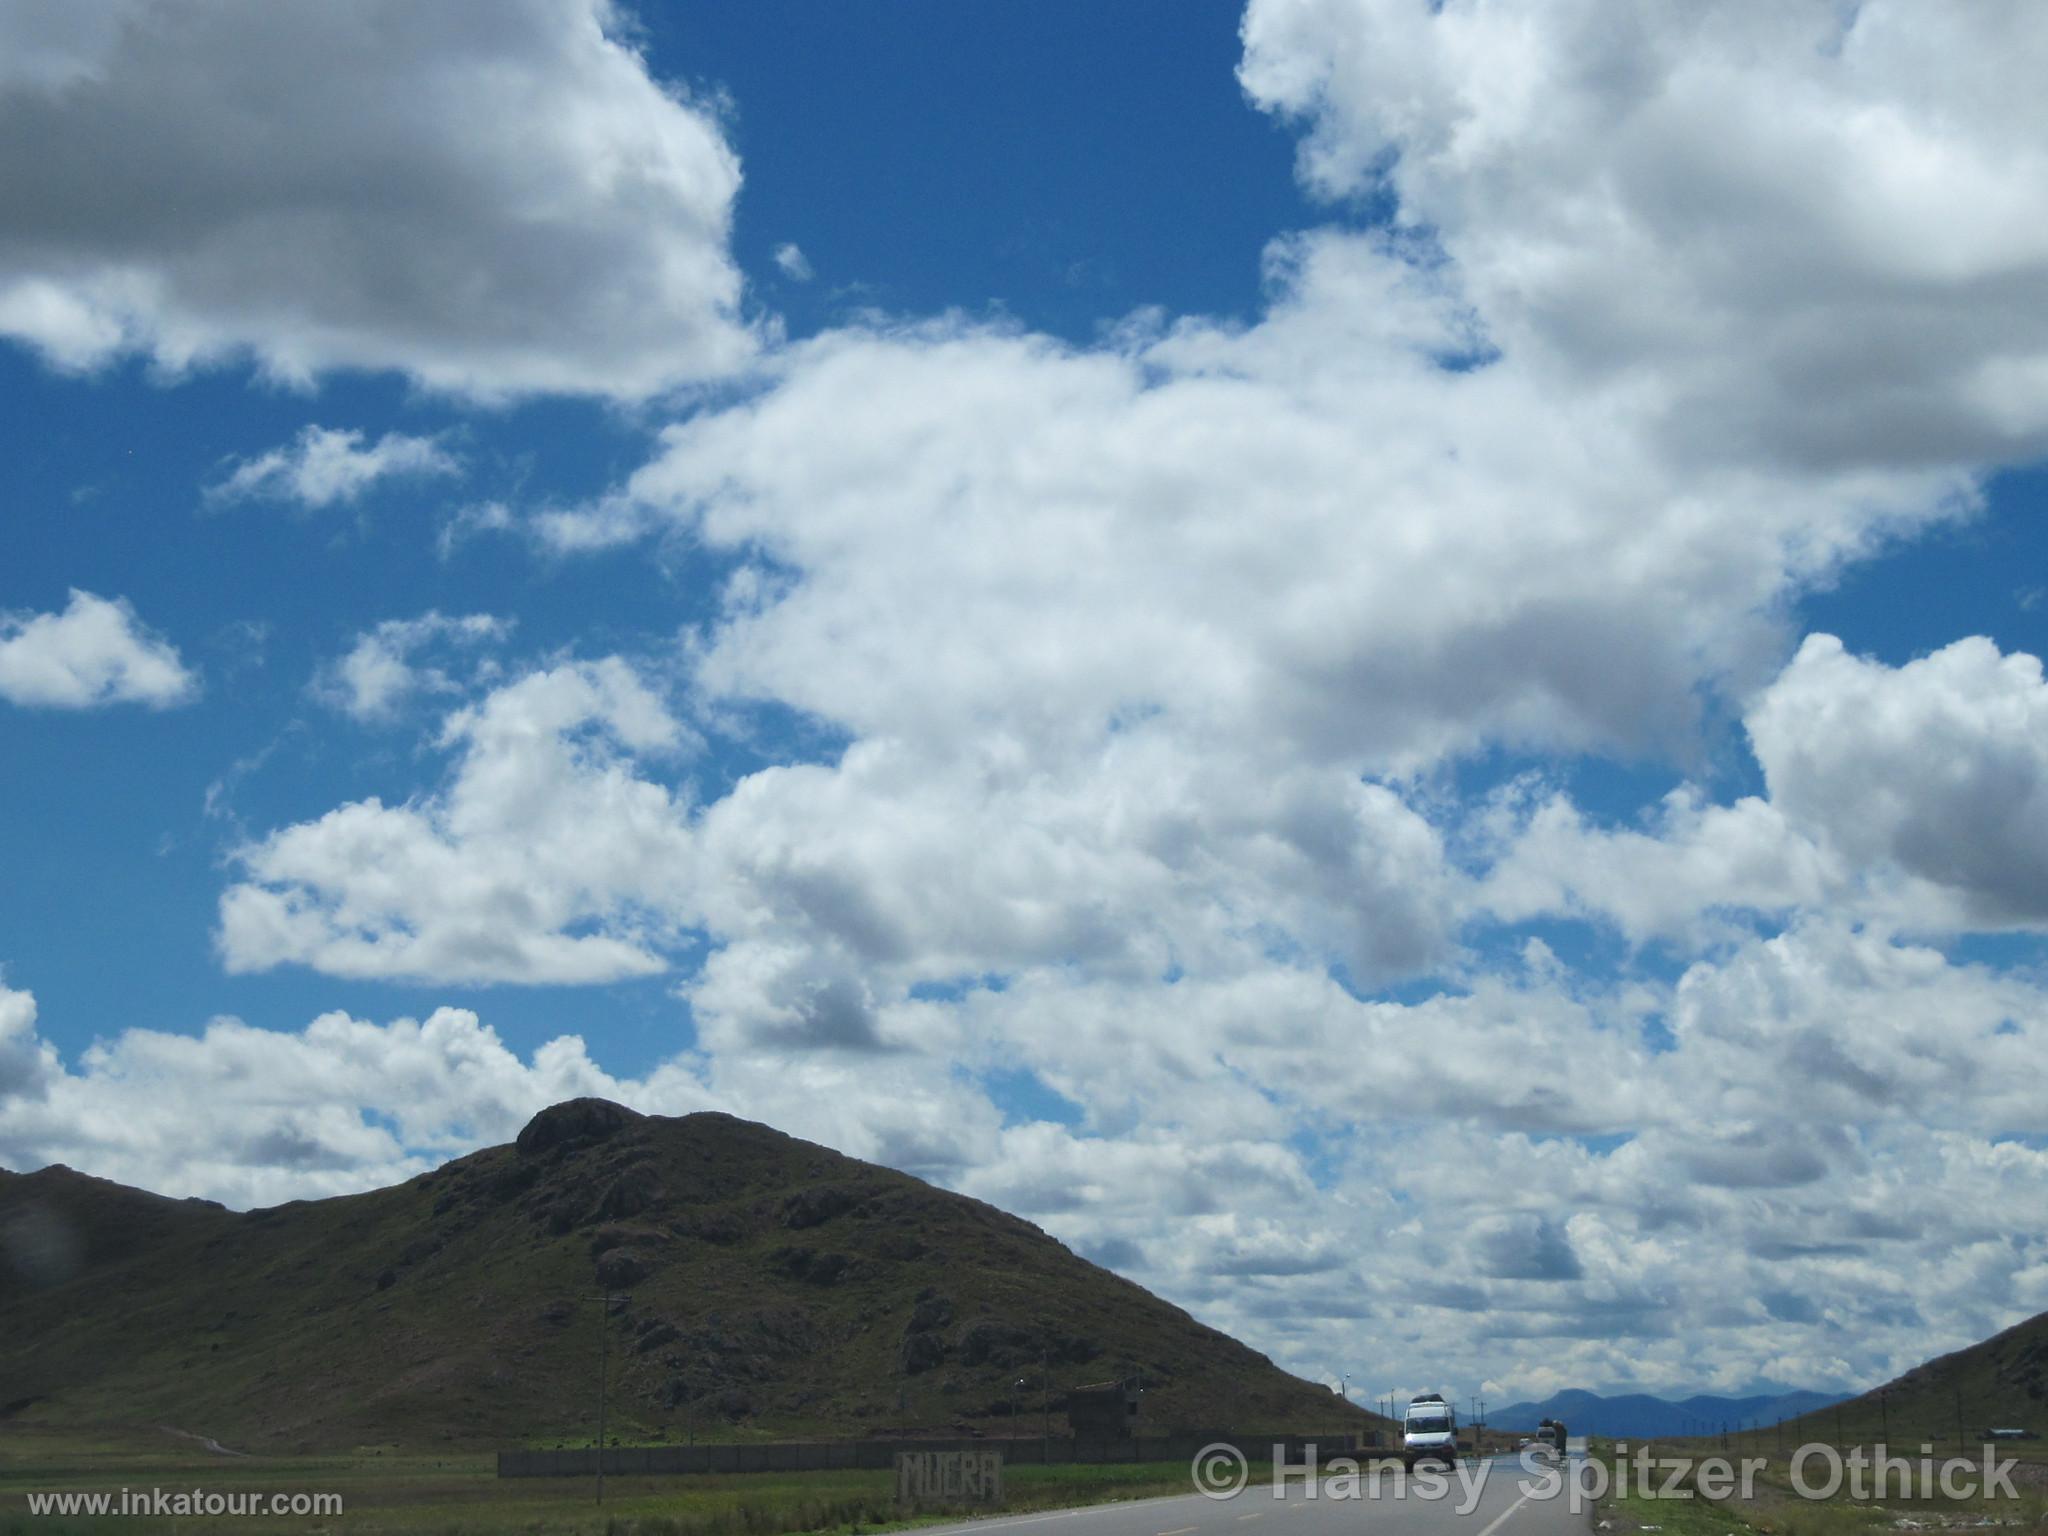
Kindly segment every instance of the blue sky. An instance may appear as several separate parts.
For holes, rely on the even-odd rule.
[[[248,1204],[375,1185],[510,1132],[549,1099],[600,1091],[661,1112],[728,1108],[1000,1202],[1311,1375],[1536,1397],[1558,1387],[1857,1387],[2048,1306],[2041,1139],[2048,693],[2042,682],[2048,275],[2025,49],[1925,3],[1658,12],[1617,36],[1585,5],[1322,0],[1180,5],[606,7],[531,0],[496,25],[372,26],[162,3],[1,26],[0,139],[34,148],[0,208],[0,440],[9,511],[1,569],[0,1154]],[[1698,1275],[1734,1264],[1756,1294],[1812,1294],[1818,1320],[1789,1321]],[[1450,1271],[1458,1304],[1417,1300],[1417,1278]]]

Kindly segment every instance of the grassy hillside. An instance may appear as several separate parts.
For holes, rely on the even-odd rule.
[[[1840,1431],[1853,1441],[1872,1442],[1888,1434],[1891,1444],[1956,1444],[1960,1413],[1961,1439],[1972,1444],[1987,1427],[2023,1427],[2048,1437],[2048,1314],[2039,1315],[1983,1342],[1927,1362],[1885,1386],[1840,1405]],[[1826,1408],[1787,1424],[1787,1432],[1820,1441],[1837,1435],[1837,1413]]]
[[[584,1099],[542,1112],[513,1145],[484,1150],[389,1190],[243,1213],[150,1195],[60,1168],[0,1179],[0,1418],[20,1425],[163,1424],[256,1448],[588,1441],[601,1348],[609,1354],[613,1432],[627,1439],[975,1428],[1035,1434],[1071,1385],[1130,1374],[1143,1380],[1145,1428],[1366,1428],[1375,1421],[1004,1212],[731,1116],[651,1117]]]

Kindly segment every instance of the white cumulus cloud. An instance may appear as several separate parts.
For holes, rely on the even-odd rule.
[[[635,773],[636,758],[676,752],[687,733],[625,663],[609,659],[536,672],[449,716],[438,742],[458,756],[452,779],[441,792],[391,807],[374,798],[352,803],[239,848],[235,857],[244,877],[221,896],[218,946],[230,971],[255,971],[293,962],[339,976],[479,981],[598,982],[662,971],[661,942],[674,925],[675,893],[693,867],[683,807],[664,786]]]
[[[1746,717],[1775,804],[1847,857],[1864,864],[1882,863],[1957,896],[1970,919],[1983,926],[2048,925],[2048,689],[2038,657],[2001,653],[1988,638],[1966,638],[1898,668],[1851,655],[1833,636],[1813,635]]]
[[[1275,251],[1273,309],[1250,330],[1190,320],[1162,331],[1137,326],[1093,350],[965,324],[835,332],[787,352],[766,395],[668,429],[659,455],[613,495],[542,530],[561,549],[602,545],[677,523],[717,548],[770,555],[784,579],[750,586],[703,661],[702,680],[719,692],[781,700],[855,730],[941,743],[968,729],[1057,757],[1134,718],[1194,741],[1259,742],[1277,759],[1346,763],[1364,772],[1405,773],[1491,740],[1547,749],[1678,747],[1693,730],[1698,689],[1763,682],[1780,643],[1768,611],[1786,593],[1864,548],[1877,530],[1946,514],[1968,481],[1945,475],[1764,477],[1742,460],[1708,471],[1670,460],[1629,395],[1560,394],[1513,357],[1476,370],[1444,366],[1471,346],[1470,316],[1447,279],[1368,239],[1322,234]]]
[[[1478,906],[1505,920],[1568,914],[1612,922],[1632,940],[1711,933],[1716,909],[1786,918],[1801,912],[1828,911],[1930,932],[2048,926],[2048,689],[2038,657],[2003,653],[1986,637],[1965,638],[1899,667],[1851,654],[1835,636],[1816,633],[1750,702],[1744,722],[1768,792],[1719,807],[1691,784],[1677,789],[1641,827],[1600,827],[1561,794],[1515,816],[1476,897]]]
[[[1730,806],[1711,804],[1696,785],[1673,790],[1637,828],[1596,825],[1565,794],[1550,795],[1516,822],[1514,832],[1487,872],[1477,903],[1495,917],[1512,922],[1539,916],[1569,915],[1612,922],[1633,942],[1677,935],[1699,946],[1715,935],[1716,913],[1786,915],[1850,896],[1841,865],[1788,821],[1782,807],[1760,797],[1743,797]]]
[[[389,432],[367,446],[363,432],[309,425],[289,444],[239,462],[223,479],[206,489],[210,501],[263,499],[294,502],[311,510],[352,502],[378,482],[395,478],[449,476],[461,473],[461,462],[434,439]]]
[[[55,1049],[41,1040],[36,1033],[37,1007],[33,994],[0,984],[0,1102],[41,1100],[59,1068]]]
[[[323,670],[315,683],[315,693],[352,718],[369,723],[393,719],[402,704],[418,693],[445,694],[459,691],[461,686],[442,667],[415,661],[417,652],[440,643],[456,649],[470,649],[502,639],[512,629],[509,621],[485,613],[451,617],[433,610],[416,618],[387,620],[358,635],[348,651]]]
[[[150,632],[124,599],[107,599],[74,588],[62,613],[0,612],[0,698],[21,706],[81,709],[120,703],[140,703],[157,709],[183,703],[195,696],[200,684],[173,646]]]
[[[86,1049],[73,1067],[61,1064],[53,1047],[35,1040],[43,1074],[33,1093],[9,1083],[0,1054],[0,1163],[23,1169],[58,1161],[166,1194],[214,1198],[240,1207],[347,1192],[402,1180],[474,1147],[509,1140],[535,1111],[561,1099],[590,1095],[633,1101],[644,1109],[677,1114],[713,1106],[710,1096],[683,1069],[662,1067],[642,1080],[619,1080],[592,1062],[579,1036],[556,1036],[523,1060],[471,1011],[441,1007],[422,1019],[403,1017],[381,1024],[330,1011],[296,1032],[257,1028],[233,1018],[216,1018],[191,1036],[132,1028]],[[0,992],[0,1050],[5,1050],[9,1002],[27,994]]]
[[[1334,197],[1385,189],[1398,198],[1400,222],[1440,242],[1496,341],[1511,353],[1533,344],[1565,388],[1624,379],[1656,408],[1667,436],[1704,460],[1735,447],[1785,463],[1906,465],[2036,456],[2048,447],[2048,121],[2032,109],[2048,14],[2027,5],[1955,6],[1939,0],[1793,0],[1769,6],[1726,0],[1616,12],[1597,0],[1250,0],[1240,78],[1254,100],[1308,126],[1299,166],[1310,188]]]
[[[551,390],[636,397],[744,364],[754,341],[736,314],[742,285],[726,244],[740,167],[709,110],[649,75],[609,0],[466,0],[422,13],[395,0],[336,7],[163,0],[143,5],[9,7],[0,28],[0,142],[17,147],[0,182],[0,330],[68,368],[90,368],[132,352],[171,372],[248,356],[269,374],[297,383],[337,369],[395,369],[435,389],[491,399]]]

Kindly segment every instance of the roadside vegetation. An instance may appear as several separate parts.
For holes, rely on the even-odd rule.
[[[929,1507],[905,1512],[893,1503],[893,1473],[883,1470],[607,1478],[602,1506],[592,1478],[500,1480],[488,1453],[420,1454],[373,1446],[342,1455],[221,1457],[145,1430],[106,1438],[49,1432],[0,1440],[0,1536],[147,1536],[153,1532],[199,1533],[230,1529],[245,1536],[327,1532],[401,1536],[780,1536],[786,1532],[844,1536],[959,1518],[967,1510]],[[204,1489],[208,1493],[337,1493],[344,1502],[341,1517],[160,1518],[145,1516],[28,1516],[28,1492]],[[1190,1492],[1188,1468],[1180,1463],[1018,1466],[1006,1469],[1006,1513]],[[1267,1479],[1269,1467],[1253,1465],[1254,1481]]]
[[[1826,1499],[1803,1498],[1795,1486],[1789,1458],[1758,1446],[1740,1447],[1732,1441],[1725,1454],[1717,1442],[1657,1441],[1655,1454],[1660,1458],[1725,1456],[1738,1466],[1742,1457],[1766,1457],[1749,1496],[1710,1500],[1701,1493],[1696,1476],[1683,1479],[1680,1486],[1692,1495],[1688,1500],[1648,1496],[1632,1482],[1626,1494],[1612,1493],[1600,1500],[1595,1522],[1597,1536],[1825,1536],[1890,1536],[1918,1532],[2015,1532],[2048,1530],[2048,1460],[2039,1449],[1999,1447],[1999,1455],[2015,1460],[2016,1499],[1975,1494],[1959,1499],[1891,1496],[1856,1500],[1847,1488]],[[1620,1457],[1614,1442],[1595,1442],[1592,1451],[1612,1472]],[[1935,1449],[1936,1462],[1957,1453],[1953,1444]],[[1981,1446],[1966,1446],[1963,1454],[1981,1456]],[[1817,1467],[1808,1476],[1809,1485],[1823,1478]]]

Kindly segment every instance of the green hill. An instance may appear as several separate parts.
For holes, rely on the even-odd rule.
[[[1883,1438],[1896,1447],[1928,1443],[1952,1447],[1959,1441],[1973,1446],[1988,1428],[2023,1428],[2048,1436],[2048,1314],[2041,1314],[1980,1343],[1928,1361],[1883,1386],[1840,1404],[1786,1422],[1784,1433],[1788,1445],[1805,1440],[1874,1443]]]
[[[171,1200],[56,1167],[0,1178],[0,1421],[60,1425],[160,1424],[250,1447],[311,1449],[362,1444],[578,1443],[590,1437],[600,1349],[609,1353],[613,1432],[628,1439],[947,1430],[1058,1432],[1067,1388],[1118,1376],[1142,1382],[1144,1429],[1366,1429],[1378,1422],[1005,1212],[731,1116],[644,1117],[600,1100],[577,1100],[542,1112],[512,1145],[486,1149],[390,1189],[237,1214],[207,1202]]]

